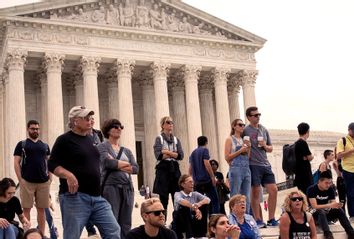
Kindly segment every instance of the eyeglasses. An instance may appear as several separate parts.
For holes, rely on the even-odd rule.
[[[245,124],[241,123],[236,124],[240,127],[245,127]]]
[[[165,210],[158,210],[154,211],[149,211],[144,213],[149,214],[153,213],[155,217],[156,216],[160,216],[162,212],[163,216],[165,214]]]
[[[243,204],[246,204],[246,202],[244,201],[237,201],[239,202],[235,202],[235,204],[239,205]]]
[[[303,201],[304,198],[302,197],[293,197],[289,199],[294,202],[297,201]]]
[[[39,131],[41,129],[39,128],[29,128],[30,130],[35,131]]]
[[[261,115],[261,113],[256,113],[258,114],[250,115],[250,117],[260,117]]]
[[[165,121],[166,124],[173,125],[174,124],[173,121]]]
[[[90,115],[88,115],[84,117],[78,117],[86,121],[90,121],[94,118]]]
[[[124,126],[123,125],[115,124],[117,125],[112,125],[111,129],[112,128],[117,129],[124,129]]]

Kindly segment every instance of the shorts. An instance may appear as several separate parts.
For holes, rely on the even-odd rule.
[[[32,208],[35,200],[36,206],[38,208],[48,208],[49,206],[49,197],[51,180],[46,181],[48,182],[42,183],[30,183],[23,179],[20,184],[20,192],[21,204],[23,208]]]
[[[271,166],[262,166],[250,165],[251,175],[251,185],[253,186],[257,186],[262,185],[263,187],[267,184],[275,184],[275,177],[273,172],[272,171]]]

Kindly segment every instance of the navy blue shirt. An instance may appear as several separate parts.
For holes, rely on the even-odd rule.
[[[210,176],[204,165],[204,160],[208,160],[210,159],[209,152],[208,148],[200,146],[201,147],[199,147],[193,151],[189,158],[189,161],[191,165],[192,169],[192,176],[195,183],[201,183],[210,182],[211,180]]]
[[[14,151],[14,156],[18,156],[22,157],[21,168],[21,174],[22,178],[29,182],[34,183],[42,183],[47,182],[49,178],[47,164],[47,156],[51,153],[48,145],[39,140],[35,142],[30,139],[26,139],[24,145],[24,153],[22,147],[23,145],[22,141],[18,142]]]

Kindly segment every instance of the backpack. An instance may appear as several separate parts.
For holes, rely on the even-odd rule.
[[[321,173],[319,169],[318,169],[313,173],[312,178],[313,176],[313,184],[317,184],[317,182],[318,182],[320,177],[320,173]]]
[[[285,144],[283,147],[283,153],[282,164],[282,168],[285,174],[289,176],[295,174],[296,164],[295,147],[295,143],[291,144]]]

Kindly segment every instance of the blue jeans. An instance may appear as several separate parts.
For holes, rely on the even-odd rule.
[[[346,186],[347,204],[348,209],[348,213],[350,217],[354,217],[354,178],[354,173],[353,173],[343,170],[343,173],[342,173],[344,181]]]
[[[63,231],[63,239],[75,239],[80,238],[83,229],[86,224],[90,221],[95,225],[96,225],[101,235],[102,239],[120,239],[121,229],[113,215],[111,207],[109,203],[105,199],[100,196],[91,196],[85,193],[77,192],[79,193],[72,194],[68,193],[60,194],[59,198],[62,217]]]
[[[251,172],[249,167],[237,166],[231,166],[229,170],[230,190],[230,197],[231,197],[237,194],[241,194],[246,196],[246,204],[247,202],[246,209],[246,213],[249,214],[250,212],[250,202],[251,182]]]
[[[18,235],[18,231],[17,227],[11,224],[9,227],[2,229],[4,228],[0,228],[0,239],[16,239],[17,235]]]
[[[50,209],[49,208],[45,208],[45,210],[46,220],[49,228],[50,234],[50,238],[53,239],[57,239],[56,229],[54,223],[53,218],[50,212]]]

